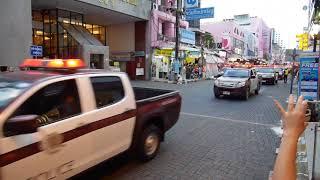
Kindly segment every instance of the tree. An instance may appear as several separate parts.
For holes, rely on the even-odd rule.
[[[204,46],[209,49],[213,49],[214,47],[215,42],[213,36],[212,37],[211,33],[207,32],[204,34]]]

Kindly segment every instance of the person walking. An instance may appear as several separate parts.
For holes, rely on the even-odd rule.
[[[289,71],[287,67],[284,71],[284,83],[288,83],[287,82]]]

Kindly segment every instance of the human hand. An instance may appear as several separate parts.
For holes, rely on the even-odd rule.
[[[284,137],[293,138],[294,140],[298,140],[298,139],[305,129],[307,124],[306,123],[305,124],[306,120],[305,114],[307,109],[307,101],[304,100],[303,96],[300,96],[294,108],[294,99],[293,95],[289,96],[288,104],[288,108],[286,112],[283,107],[281,105],[277,100],[274,100],[275,103],[281,114],[283,122],[284,136]]]

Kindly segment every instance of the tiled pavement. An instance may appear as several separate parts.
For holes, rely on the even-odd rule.
[[[263,179],[268,179],[269,171],[272,170],[275,158],[275,152],[276,148],[279,144],[279,139],[276,135],[270,128],[279,125],[279,116],[273,104],[271,97],[278,99],[283,103],[288,95],[289,85],[281,84],[274,86],[264,86],[260,95],[251,97],[248,101],[238,100],[234,98],[220,99],[213,98],[212,89],[212,81],[202,81],[183,85],[178,85],[162,83],[148,82],[132,82],[136,86],[170,89],[176,89],[181,92],[183,99],[182,113],[179,121],[166,135],[166,141],[161,144],[161,148],[158,156],[150,162],[142,164],[124,157],[116,158],[116,159],[90,171],[80,178],[91,179],[164,179],[188,179],[229,179],[254,179],[258,180]]]

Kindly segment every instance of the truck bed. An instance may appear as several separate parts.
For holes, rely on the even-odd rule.
[[[138,105],[144,102],[156,101],[157,100],[162,99],[173,96],[178,94],[178,91],[171,90],[155,89],[151,88],[133,87],[134,93],[135,93],[135,97]]]

